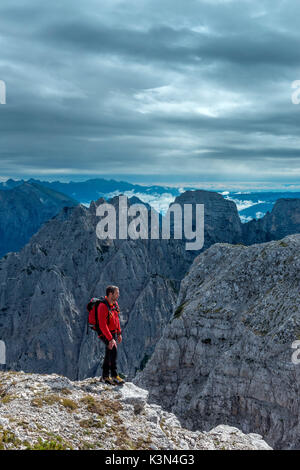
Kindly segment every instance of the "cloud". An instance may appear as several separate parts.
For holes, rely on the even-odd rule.
[[[300,175],[299,139],[300,107],[291,103],[291,83],[300,77],[299,63],[300,49],[297,18],[300,10],[297,0],[290,1],[287,9],[285,1],[215,1],[127,0],[88,0],[84,2],[67,0],[56,4],[42,3],[36,0],[2,0],[0,7],[1,29],[0,79],[5,81],[7,89],[6,106],[0,106],[0,149],[2,176],[61,174],[125,174],[164,175],[166,181],[181,175],[183,181],[199,179],[262,180],[296,182]]]

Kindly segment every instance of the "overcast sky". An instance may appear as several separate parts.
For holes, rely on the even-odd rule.
[[[0,0],[0,80],[6,81],[7,105],[0,105],[0,136],[1,178],[41,176],[86,176],[106,175],[110,177],[138,175],[135,180],[153,182],[223,181],[284,183],[295,189],[300,180],[300,106],[292,103],[292,82],[300,79],[300,37],[299,30],[300,2],[296,0],[277,1],[217,0],[64,0],[52,2],[37,0]]]

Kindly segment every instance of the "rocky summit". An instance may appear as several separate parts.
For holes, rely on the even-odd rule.
[[[182,424],[192,430],[201,429],[208,430],[220,424],[235,426],[247,433],[252,432],[261,434],[268,444],[277,449],[300,449],[300,365],[292,361],[292,345],[295,340],[300,340],[300,234],[286,236],[281,240],[247,246],[217,243],[196,257],[188,273],[182,281],[177,303],[174,313],[144,370],[135,377],[134,383],[149,390],[149,400],[153,403],[158,403],[178,416]]]
[[[272,449],[257,433],[244,434],[237,428],[226,426],[218,426],[208,432],[190,431],[181,426],[175,415],[164,410],[160,406],[147,403],[148,393],[129,382],[121,386],[110,386],[103,384],[97,377],[75,382],[55,374],[48,375],[28,374],[21,372],[0,372],[0,450],[28,449],[33,450],[84,450],[88,449],[103,450],[265,450]]]

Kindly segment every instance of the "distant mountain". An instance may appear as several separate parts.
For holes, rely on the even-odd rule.
[[[288,191],[284,192],[280,191],[260,192],[254,192],[248,191],[250,192],[231,192],[226,195],[225,194],[225,198],[231,198],[237,201],[251,200],[252,204],[267,203],[274,203],[277,199],[282,198],[300,198],[300,192],[296,192]]]
[[[189,191],[199,191],[203,190],[195,187],[174,187],[154,185],[147,185],[133,184],[128,182],[102,178],[95,178],[80,182],[64,182],[56,181],[52,182],[33,179],[27,181],[51,188],[56,191],[62,192],[72,198],[88,206],[92,200],[96,200],[103,196],[105,199],[124,194],[129,197],[136,196],[145,203],[152,204],[150,205],[163,214],[167,211],[169,204],[173,202],[175,198],[184,192]],[[213,189],[209,191],[223,195],[224,199],[233,201],[236,205],[242,223],[263,217],[268,211],[271,212],[273,206],[278,199],[283,198],[300,198],[300,192],[276,191],[226,191],[220,192]],[[0,183],[0,189],[6,190],[15,187],[24,183],[24,180],[17,181],[10,179],[5,182]]]
[[[283,198],[277,200],[273,207],[271,212],[267,212],[263,217],[257,220],[252,220],[242,225],[244,243],[247,245],[266,242],[272,240],[277,240],[291,234],[300,233],[300,199],[292,198]]]
[[[144,203],[149,204],[160,212],[165,213],[172,202],[182,203],[191,201],[205,204],[206,215],[205,220],[205,248],[217,241],[227,241],[232,244],[241,242],[248,244],[277,239],[281,236],[275,230],[270,228],[270,223],[266,221],[266,215],[271,213],[279,195],[286,195],[285,200],[300,201],[300,193],[277,192],[233,193],[226,191],[222,194],[214,191],[194,190],[183,191],[183,189],[158,186],[143,186],[120,181],[98,178],[80,182],[72,182],[67,183],[42,181],[31,179],[27,182],[10,179],[5,182],[0,183],[0,188],[6,188],[1,192],[7,195],[13,207],[12,198],[14,194],[18,197],[19,192],[8,194],[12,189],[24,188],[27,183],[31,188],[36,187],[42,190],[54,191],[56,195],[61,194],[72,206],[79,201],[88,206],[91,200],[98,200],[101,196],[106,199],[122,194],[132,197],[136,197]],[[0,250],[0,256],[9,250],[13,251],[22,248],[34,231],[40,227],[40,222],[32,224],[31,220],[27,219],[30,225],[28,235],[18,234],[12,236],[2,235],[4,246]],[[285,231],[280,231],[285,235],[298,232],[297,225],[288,223]],[[4,215],[0,229],[4,230],[5,223],[14,226],[15,221],[11,217],[5,221]],[[62,207],[58,205],[57,210],[50,210],[51,217]],[[48,220],[43,207],[42,221]],[[216,227],[222,231],[222,235],[215,233]],[[219,217],[223,218],[223,225],[218,222]],[[290,217],[282,216],[286,223]],[[234,208],[234,215],[230,208],[228,213],[229,206]],[[77,202],[73,203],[76,195]],[[251,221],[252,225],[247,225]]]
[[[300,192],[284,192],[280,191],[250,192],[230,192],[226,191],[225,193],[222,193],[226,199],[232,200],[237,206],[238,211],[242,222],[245,223],[253,219],[257,219],[263,217],[267,212],[267,211],[271,212],[274,205],[277,200],[282,199],[300,199]]]
[[[104,178],[91,179],[81,182],[75,182],[71,181],[67,183],[56,181],[52,182],[36,180],[31,178],[26,182],[31,183],[36,183],[40,185],[48,187],[52,189],[63,193],[83,203],[88,203],[92,200],[96,200],[109,194],[112,198],[114,192],[122,193],[123,194],[128,191],[135,193],[156,194],[160,195],[167,192],[175,196],[179,194],[179,190],[176,188],[159,186],[155,185],[151,186],[146,186],[128,183],[128,182],[104,179]],[[0,183],[0,189],[10,189],[24,183],[24,181],[15,181],[11,179],[4,183]]]
[[[270,202],[268,203],[257,203],[247,208],[243,209],[239,211],[239,215],[243,223],[251,220],[253,219],[257,219],[263,217],[268,211],[271,212],[274,205],[274,202]]]
[[[24,184],[25,181],[22,179],[23,180],[18,180],[8,179],[8,180],[4,182],[0,182],[0,190],[9,190],[21,185]]]
[[[77,201],[61,193],[34,183],[23,183],[11,189],[5,190],[0,190],[0,257],[11,251],[17,251],[23,247],[29,240],[32,235],[37,232],[43,223],[58,213],[64,207],[78,205]]]

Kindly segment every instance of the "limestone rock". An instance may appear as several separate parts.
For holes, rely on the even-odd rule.
[[[147,393],[130,382],[121,387],[107,386],[97,378],[73,381],[55,374],[49,375],[28,374],[22,372],[0,372],[0,449],[18,450],[22,449],[59,450],[85,450],[89,449],[102,450],[166,450],[235,449],[247,449],[270,450],[269,446],[257,435],[245,435],[237,429],[226,426],[220,426],[208,433],[194,432],[182,427],[175,416],[156,405],[149,404],[146,399]],[[134,408],[137,403],[144,404],[138,411]]]
[[[245,433],[259,433],[273,448],[300,449],[300,400],[299,396],[300,378],[300,366],[292,362],[292,343],[299,338],[300,328],[300,233],[276,241],[248,246],[219,243],[215,244],[195,258],[189,273],[182,281],[177,303],[173,315],[144,370],[134,379],[134,383],[149,390],[149,401],[161,405],[178,416],[182,425],[194,430],[199,429],[208,430],[220,424],[236,426]]]

